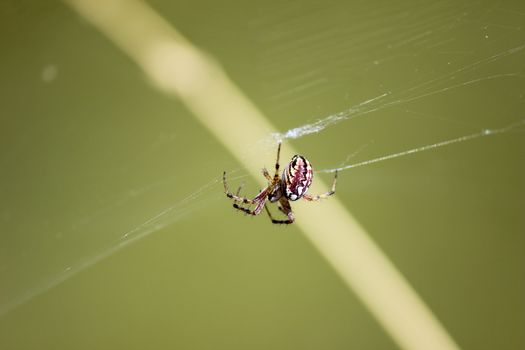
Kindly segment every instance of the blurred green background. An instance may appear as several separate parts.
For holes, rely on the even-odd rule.
[[[273,226],[265,216],[250,218],[235,213],[217,181],[223,172],[241,168],[231,186],[246,180],[245,194],[256,194],[256,184],[216,139],[179,103],[153,89],[141,71],[103,36],[59,1],[9,0],[0,3],[1,90],[0,139],[0,349],[112,349],[116,348],[243,349],[396,349],[395,344],[296,228]],[[219,61],[231,77],[282,132],[346,110],[373,97],[390,93],[376,105],[380,109],[342,122],[319,133],[291,141],[319,169],[337,167],[359,149],[349,161],[354,163],[517,122],[525,118],[525,3],[520,2],[439,1],[435,2],[341,1],[154,1],[147,2],[191,41]],[[521,129],[341,172],[337,195],[404,274],[463,349],[525,349],[525,216],[525,132]],[[271,167],[273,155],[259,163]],[[146,222],[165,210],[165,214],[153,223]],[[317,174],[329,181],[331,175]]]

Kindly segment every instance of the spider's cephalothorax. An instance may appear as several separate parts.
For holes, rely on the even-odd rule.
[[[264,207],[272,222],[276,224],[290,224],[294,222],[294,216],[290,205],[290,201],[295,201],[301,198],[310,201],[316,201],[320,199],[325,198],[335,193],[337,177],[336,171],[331,190],[321,195],[311,196],[306,194],[312,182],[313,176],[313,170],[311,164],[305,157],[298,155],[293,156],[291,160],[286,167],[281,176],[279,176],[279,159],[281,143],[279,143],[275,168],[275,173],[272,178],[266,169],[262,170],[263,174],[268,181],[268,186],[252,199],[239,196],[241,186],[235,195],[229,191],[226,180],[226,172],[223,173],[223,180],[225,192],[228,198],[234,201],[233,207],[250,215],[258,215]],[[265,203],[267,200],[272,203],[278,201],[280,205],[278,208],[287,216],[287,220],[277,220],[273,218]],[[253,210],[241,206],[237,203],[255,205]]]

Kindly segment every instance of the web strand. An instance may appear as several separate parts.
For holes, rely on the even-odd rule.
[[[450,145],[458,143],[472,140],[483,137],[506,133],[519,128],[520,127],[525,126],[525,119],[521,120],[504,127],[496,129],[486,129],[480,132],[459,137],[419,147],[396,153],[383,156],[357,163],[331,169],[324,169],[317,172],[323,173],[332,173],[336,171],[341,171],[359,167],[368,165],[388,160],[413,154]]]
[[[524,44],[511,48],[469,64],[436,78],[395,93],[389,91],[375,97],[362,102],[346,110],[328,116],[312,123],[293,128],[285,132],[272,134],[272,138],[277,141],[282,141],[288,139],[297,139],[312,134],[318,133],[328,127],[339,123],[345,120],[352,119],[373,112],[405,103],[414,101],[455,89],[481,83],[482,82],[505,78],[524,78],[523,73],[500,73],[469,80],[444,87],[438,89],[437,85],[447,82],[456,80],[458,74],[462,74],[479,68],[479,67],[515,54],[525,49],[525,43]],[[413,91],[421,91],[420,94],[409,96]]]

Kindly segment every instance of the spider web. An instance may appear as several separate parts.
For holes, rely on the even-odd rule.
[[[276,139],[309,141],[324,137],[330,138],[335,129],[349,130],[358,119],[363,123],[372,123],[381,112],[399,111],[411,118],[415,117],[449,127],[451,123],[459,127],[451,132],[444,129],[442,135],[423,136],[423,143],[419,139],[424,133],[422,128],[414,130],[415,140],[408,139],[394,146],[386,145],[387,152],[375,153],[372,148],[383,141],[377,140],[342,146],[323,172],[346,170],[421,152],[429,152],[444,146],[452,148],[475,139],[482,139],[488,143],[495,137],[522,138],[525,124],[524,106],[525,82],[525,34],[522,29],[525,10],[497,5],[481,8],[476,6],[440,5],[431,23],[417,20],[398,32],[397,40],[385,43],[380,37],[384,30],[371,24],[364,28],[351,29],[337,18],[332,21],[333,26],[320,31],[315,26],[309,30],[322,33],[317,38],[300,27],[314,17],[331,16],[336,12],[314,8],[303,10],[306,15],[292,23],[266,15],[253,21],[253,30],[261,35],[262,58],[258,68],[266,75],[260,78],[263,89],[262,105],[267,100],[269,112],[283,115],[281,129],[287,130],[254,143],[272,153]],[[42,248],[26,242],[23,254],[5,255],[0,272],[13,284],[3,288],[0,303],[0,316],[34,298],[132,243],[185,219],[197,220],[205,214],[204,210],[217,200],[223,200],[220,178],[223,166],[220,162],[208,161],[198,171],[206,173],[216,172],[218,176],[209,176],[191,190],[177,195],[175,200],[164,201],[148,212],[140,212],[140,199],[155,195],[162,189],[169,188],[167,178],[152,184],[140,183],[135,187],[124,188],[119,194],[103,198],[103,206],[70,218],[70,228],[55,233],[68,239],[65,244],[70,253],[63,256],[59,254],[51,267],[45,268],[24,264],[28,256]],[[345,71],[355,64],[364,67],[360,80],[363,96],[348,98],[353,92],[351,88],[327,78],[332,73],[322,70],[324,56],[318,55],[319,62],[312,60],[289,61],[283,51],[295,42],[299,51],[316,52],[331,52],[345,39],[344,47],[333,60],[337,69]],[[468,99],[458,101],[455,95],[467,91],[481,107],[489,110],[481,116],[476,108],[463,120],[459,114],[450,116],[435,112],[426,102],[433,98],[468,111]],[[404,58],[410,63],[419,62],[424,66],[427,58],[439,57],[398,82],[384,83],[381,78],[382,69],[406,70]],[[316,118],[296,107],[306,101],[320,99],[329,94],[339,109],[334,113],[329,101],[319,105]],[[115,232],[111,235],[95,237],[97,242],[86,250],[78,248],[74,242],[86,231],[95,232],[101,228],[100,232]],[[391,26],[402,26],[407,17],[414,18],[427,13],[427,9],[418,8],[408,15],[404,9],[392,14]],[[156,150],[168,148],[171,141],[154,140],[135,161],[144,164]],[[507,98],[485,101],[479,99],[482,90],[497,90],[506,87]],[[115,228],[108,219],[124,210],[136,211],[134,219],[127,223],[121,215]],[[367,43],[347,38],[351,30],[366,29]],[[296,3],[278,12],[280,16],[289,16],[299,10]],[[62,80],[59,64],[44,64],[44,70],[54,66],[53,79]],[[232,181],[247,178],[242,170],[229,171]],[[5,152],[2,158],[3,165],[14,163],[14,153]],[[12,274],[22,275],[30,270],[32,278],[19,280],[11,278]],[[410,126],[415,119],[404,119],[393,122],[399,126]],[[465,44],[465,36],[474,38],[471,46],[456,47],[456,43]],[[347,162],[358,155],[364,158],[354,163]],[[7,218],[9,209],[7,204],[2,214]],[[298,38],[315,38],[302,43]],[[478,49],[480,41],[485,43],[484,49]],[[331,35],[339,40],[325,41]],[[342,165],[336,161],[347,157]],[[375,56],[367,54],[369,47]],[[287,118],[292,113],[300,117]],[[273,30],[266,30],[271,22]],[[54,248],[44,251],[48,255]]]

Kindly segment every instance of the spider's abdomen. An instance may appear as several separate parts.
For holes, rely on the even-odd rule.
[[[295,155],[285,169],[282,176],[283,185],[285,190],[285,195],[289,200],[294,201],[299,199],[306,193],[312,182],[313,176],[313,170],[309,161],[304,157],[299,155]]]

